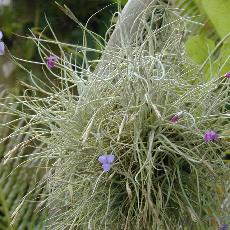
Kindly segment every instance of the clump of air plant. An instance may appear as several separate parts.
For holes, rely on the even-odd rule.
[[[77,67],[64,59],[61,71],[52,75],[60,82],[60,86],[52,85],[46,91],[37,86],[39,91],[47,94],[42,98],[26,98],[22,102],[24,111],[19,114],[32,127],[30,134],[40,141],[42,147],[32,160],[38,161],[40,156],[40,166],[45,168],[48,172],[46,184],[48,192],[47,197],[47,206],[50,210],[47,225],[53,229],[177,229],[181,228],[194,229],[206,229],[209,224],[208,219],[217,217],[221,211],[221,200],[216,192],[216,185],[224,185],[223,177],[227,172],[220,155],[230,146],[225,140],[216,141],[224,130],[229,129],[227,111],[223,109],[226,102],[230,100],[229,92],[230,86],[221,78],[213,79],[207,82],[199,81],[203,74],[195,74],[196,68],[187,58],[184,51],[182,31],[186,31],[185,24],[186,19],[176,16],[173,11],[159,7],[153,9],[153,20],[145,19],[144,29],[140,28],[134,43],[114,51],[114,59],[108,61],[112,69],[105,78],[91,70],[87,61],[87,47],[80,47],[85,50],[82,65]],[[53,68],[56,59],[49,60],[48,67]],[[156,30],[155,23],[162,25]],[[39,46],[40,52],[46,52]],[[72,93],[74,88],[78,95]],[[26,113],[26,107],[30,113]]]

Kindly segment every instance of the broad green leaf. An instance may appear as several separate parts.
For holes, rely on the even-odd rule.
[[[219,36],[222,38],[227,34],[230,32],[230,0],[202,0],[202,6],[208,16],[209,19],[212,23]]]
[[[222,47],[221,48],[219,55],[219,56],[216,62],[218,63],[221,69],[221,75],[224,75],[225,73],[230,71],[230,41],[229,41],[225,43],[224,43]]]
[[[194,3],[195,1],[195,3],[202,14],[204,14],[205,13],[203,8],[202,1],[203,0],[193,0]]]
[[[209,62],[208,61],[207,65],[205,65],[203,72],[204,72],[203,79],[203,80],[207,81],[211,80],[211,79],[219,76],[220,75],[219,72],[219,64],[213,61]]]
[[[118,3],[119,3],[123,6],[129,1],[127,0],[113,0],[113,2]]]
[[[214,41],[205,37],[200,35],[196,35],[188,39],[185,45],[187,54],[194,62],[198,64],[202,64],[207,58],[213,49],[214,49],[215,45]]]

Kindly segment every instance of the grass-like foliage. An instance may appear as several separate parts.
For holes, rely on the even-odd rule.
[[[224,179],[229,172],[222,160],[223,152],[230,147],[223,134],[229,127],[229,112],[226,107],[230,100],[230,83],[228,78],[217,76],[208,81],[203,80],[201,70],[186,57],[183,42],[187,34],[186,24],[191,21],[180,17],[176,11],[162,6],[156,6],[150,18],[143,17],[144,22],[132,44],[123,46],[115,52],[104,68],[111,66],[106,77],[92,70],[99,60],[87,61],[88,52],[93,52],[87,47],[77,47],[76,51],[83,56],[82,66],[74,65],[74,54],[68,54],[58,41],[61,53],[54,69],[43,69],[49,83],[42,83],[30,73],[34,83],[22,97],[17,97],[22,107],[17,113],[26,123],[24,131],[29,130],[31,137],[42,144],[40,150],[29,158],[33,161],[40,161],[39,165],[46,168],[47,197],[46,202],[49,212],[47,224],[50,229],[128,229],[209,229],[213,220],[217,220],[222,215],[221,210],[222,197],[217,191],[219,187],[224,187]],[[104,173],[98,157],[105,154],[115,154],[115,159],[108,173]],[[50,55],[47,43],[38,38],[34,38],[42,57]],[[213,142],[204,142],[204,133],[209,130],[213,130],[219,134],[218,140]],[[179,112],[183,112],[177,122],[170,122],[171,118]],[[23,132],[21,127],[15,134]]]

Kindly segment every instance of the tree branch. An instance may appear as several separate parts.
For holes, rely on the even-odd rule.
[[[136,36],[136,34],[142,23],[142,17],[148,8],[149,9],[150,4],[154,4],[155,0],[129,0],[122,11],[118,21],[112,34],[102,55],[100,63],[97,66],[95,72],[96,74],[100,72],[101,75],[103,71],[103,70],[111,61],[114,57],[114,53],[124,46],[126,46],[131,43]]]

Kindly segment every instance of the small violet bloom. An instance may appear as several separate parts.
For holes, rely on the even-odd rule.
[[[218,140],[219,136],[218,135],[215,131],[207,131],[206,133],[205,131],[204,138],[205,142],[215,141]]]
[[[116,157],[112,154],[108,155],[103,155],[98,158],[99,162],[102,163],[103,170],[104,172],[108,172],[110,169],[111,165],[113,162],[115,158]]]
[[[224,224],[220,226],[220,230],[228,230],[228,225],[226,224]]]
[[[224,76],[224,77],[229,78],[230,78],[230,72],[227,72]]]
[[[3,34],[0,30],[0,55],[4,55],[5,51],[5,47],[4,42],[1,41],[2,37],[3,39]]]
[[[171,117],[170,121],[173,123],[177,123],[182,116],[183,114],[183,112],[179,112],[177,113],[173,116]]]
[[[58,58],[56,57],[58,56],[50,55],[47,59],[47,64],[48,68],[52,69],[54,66]]]

